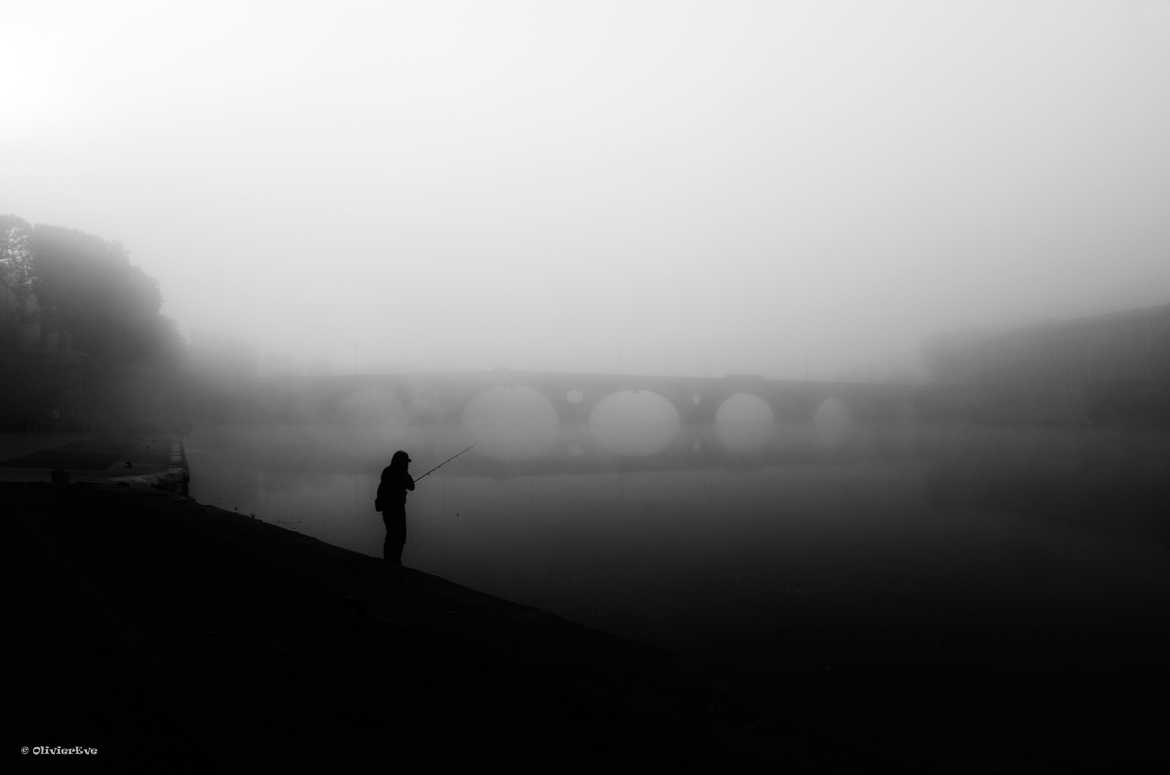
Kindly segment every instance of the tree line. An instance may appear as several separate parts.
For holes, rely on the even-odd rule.
[[[93,429],[107,425],[166,424],[185,345],[173,321],[161,314],[162,296],[156,280],[131,263],[122,245],[75,229],[31,223],[12,215],[0,215],[0,367],[4,375],[0,396],[0,426],[9,429]]]

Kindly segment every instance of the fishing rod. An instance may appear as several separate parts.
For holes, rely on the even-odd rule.
[[[418,477],[414,478],[414,483],[418,482],[443,466],[460,456],[471,450],[471,449],[477,445],[474,443],[467,447],[433,467]]]

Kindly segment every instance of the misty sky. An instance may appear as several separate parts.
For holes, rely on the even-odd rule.
[[[0,27],[0,212],[90,231],[126,244],[134,261],[160,280],[167,312],[189,333],[234,331],[267,352],[333,371],[496,367],[717,375],[732,371],[796,377],[883,376],[909,369],[925,335],[956,328],[1004,325],[1170,301],[1170,3],[1164,0],[903,2],[497,2],[64,2],[4,2]]]

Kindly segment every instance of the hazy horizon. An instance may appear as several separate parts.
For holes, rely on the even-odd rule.
[[[6,118],[0,122],[0,212],[93,233],[126,246],[134,263],[159,280],[167,314],[191,337],[237,336],[274,361],[291,359],[321,371],[505,369],[828,378],[914,374],[922,340],[940,332],[1021,324],[1170,302],[1170,60],[1170,4],[1156,2],[810,3],[430,3],[426,4],[50,2],[8,8],[0,39]]]

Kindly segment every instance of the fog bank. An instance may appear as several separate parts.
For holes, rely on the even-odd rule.
[[[782,377],[898,377],[916,372],[921,341],[938,331],[1015,324],[1165,302],[1170,295],[1170,123],[1170,10],[1163,2],[1044,2],[1026,3],[435,3],[419,4],[212,2],[198,4],[44,2],[7,9],[0,42],[5,118],[0,124],[0,212],[76,227],[125,243],[135,263],[160,281],[165,310],[191,337],[228,335],[249,342],[272,364],[325,372],[492,368],[711,375],[740,372]]]

